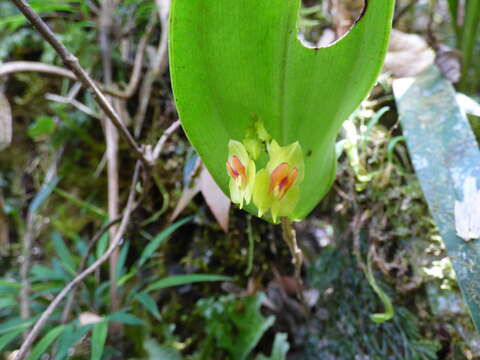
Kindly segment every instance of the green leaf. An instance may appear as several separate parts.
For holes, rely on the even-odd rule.
[[[392,319],[394,315],[394,310],[393,305],[389,297],[381,288],[377,283],[373,275],[371,264],[371,259],[372,258],[368,257],[367,262],[366,277],[370,285],[378,296],[384,305],[385,309],[384,313],[375,313],[370,315],[371,319],[376,323],[379,324]]]
[[[55,356],[55,360],[62,360],[67,358],[69,350],[79,342],[87,333],[92,327],[92,325],[83,326],[75,330],[73,324],[70,324],[65,330],[59,339],[58,344],[57,351]]]
[[[274,316],[265,317],[261,314],[260,309],[262,301],[266,295],[260,294],[261,295],[238,298],[230,295],[222,297],[217,300],[210,298],[203,299],[198,302],[198,306],[202,314],[206,320],[206,331],[209,337],[216,340],[216,346],[226,350],[231,354],[233,359],[238,360],[242,360],[247,357],[263,335],[274,323]]]
[[[129,314],[124,311],[119,311],[119,312],[109,315],[108,318],[111,321],[115,321],[130,325],[136,325],[140,326],[145,325],[143,320],[131,314]]]
[[[55,251],[60,259],[62,264],[71,274],[75,274],[76,263],[72,255],[68,249],[60,234],[56,230],[52,235],[52,239],[55,247]]]
[[[54,328],[48,332],[32,350],[31,354],[28,356],[27,360],[37,360],[45,353],[48,348],[59,335],[65,330],[66,326],[65,325],[61,325]]]
[[[137,263],[138,267],[141,267],[155,252],[177,229],[192,219],[192,217],[188,217],[178,221],[174,223],[165,229],[161,232],[146,246],[141,255]]]
[[[22,333],[23,329],[17,329],[13,331],[11,331],[0,337],[0,353],[2,352],[5,347],[9,344],[17,337]]]
[[[477,90],[475,85],[478,85],[478,79],[471,77],[471,72],[470,72],[474,59],[474,51],[476,43],[478,39],[477,35],[480,22],[480,1],[474,1],[470,0],[465,3],[465,10],[464,27],[462,31],[462,39],[461,43],[462,57],[462,77],[459,85],[462,90],[467,91],[473,91]]]
[[[126,268],[125,264],[129,249],[130,243],[127,241],[122,247],[122,248],[118,257],[118,258],[115,271],[116,273],[116,277],[117,279],[121,279],[124,274],[126,270]]]
[[[67,277],[65,272],[57,271],[41,265],[34,265],[30,271],[32,276],[33,276],[32,281],[69,281],[70,279],[71,278]]]
[[[27,321],[23,321],[22,319],[18,318],[13,318],[1,324],[0,325],[0,335],[5,334],[16,331],[17,330],[22,330],[22,331],[30,326],[33,322],[33,320]]]
[[[108,321],[102,321],[95,324],[93,328],[91,343],[91,360],[101,360],[108,332]]]
[[[144,343],[144,348],[148,354],[148,359],[151,360],[181,360],[181,356],[180,352],[176,349],[172,347],[164,345],[159,344],[156,340],[152,339],[147,339]]]
[[[259,360],[285,360],[290,346],[287,340],[287,334],[281,333],[276,333],[272,351],[272,352],[271,356],[267,358],[266,356],[262,355],[261,355],[256,359]]]
[[[50,195],[58,183],[60,179],[58,177],[54,177],[52,180],[43,186],[33,199],[29,207],[29,211],[33,213],[33,212],[37,212],[40,207]]]
[[[7,287],[15,289],[17,289],[17,290],[21,288],[21,284],[20,283],[3,280],[0,280],[0,287]]]
[[[135,299],[141,303],[157,320],[161,320],[161,316],[156,302],[149,294],[145,292],[142,292],[135,295]]]
[[[55,121],[52,117],[42,116],[29,126],[27,134],[35,140],[40,140],[44,139],[50,135],[55,131],[56,126]]]
[[[2,310],[9,307],[18,305],[18,300],[13,297],[1,297],[0,300],[0,310]]]
[[[144,292],[148,292],[169,287],[184,285],[192,283],[201,282],[229,281],[233,280],[231,277],[219,275],[207,274],[186,274],[182,275],[174,275],[167,277],[155,282],[147,287]]]
[[[172,82],[176,102],[182,124],[188,137],[217,183],[227,194],[229,179],[225,168],[229,140],[242,141],[253,121],[259,119],[273,138],[283,147],[298,140],[305,156],[305,177],[301,186],[300,200],[292,216],[297,219],[306,216],[324,196],[334,180],[336,169],[335,140],[342,123],[355,110],[371,89],[381,68],[387,47],[394,4],[394,0],[370,0],[363,16],[343,38],[330,46],[318,49],[308,49],[297,39],[297,22],[300,0],[241,1],[221,0],[174,0],[172,6],[170,36],[170,58]],[[251,204],[247,209],[256,214]]]
[[[480,330],[480,240],[465,241],[457,235],[455,208],[455,203],[467,200],[463,189],[468,179],[474,179],[478,185],[480,181],[480,151],[468,120],[457,104],[455,91],[450,83],[442,77],[436,68],[431,68],[413,80],[403,79],[394,81],[394,90],[403,130],[411,157],[424,194],[454,268],[458,283],[477,329]]]
[[[98,242],[96,249],[96,257],[99,258],[104,254],[108,246],[109,237],[109,233],[105,231],[104,235],[102,235]]]

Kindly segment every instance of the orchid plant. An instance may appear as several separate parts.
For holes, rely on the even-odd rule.
[[[301,220],[313,209],[328,191],[335,177],[336,167],[335,141],[341,125],[358,106],[372,88],[381,69],[387,49],[395,0],[365,0],[365,8],[361,17],[345,36],[331,45],[323,48],[312,48],[302,44],[297,35],[300,0],[173,0],[170,30],[170,62],[173,91],[181,122],[186,134],[215,180],[232,201],[253,214],[276,223],[281,219],[284,238],[290,249],[297,279],[301,283],[300,274],[302,254],[297,245],[292,221]]]
[[[301,220],[311,211],[327,192],[335,177],[336,168],[335,141],[341,125],[367,95],[375,82],[382,65],[387,47],[394,5],[394,0],[369,0],[361,17],[345,36],[330,46],[321,48],[308,48],[296,37],[300,0],[240,0],[173,0],[170,31],[170,58],[172,83],[179,116],[186,134],[215,180],[232,201],[253,214],[275,222],[284,217],[294,220]]]

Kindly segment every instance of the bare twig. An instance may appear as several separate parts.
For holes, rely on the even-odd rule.
[[[145,51],[148,44],[148,41],[151,36],[153,32],[156,17],[153,14],[147,26],[145,33],[140,40],[137,50],[132,73],[128,84],[124,91],[120,93],[123,98],[130,98],[135,92],[138,87],[140,80],[142,71],[142,67],[144,59]]]
[[[45,96],[46,99],[52,101],[59,103],[68,104],[72,105],[74,107],[89,116],[94,118],[99,119],[101,118],[99,114],[96,113],[87,106],[80,102],[72,98],[69,98],[54,94],[49,94],[48,92]]]
[[[106,252],[89,267],[74,278],[55,298],[50,304],[37,321],[15,356],[13,360],[23,360],[25,357],[31,346],[50,317],[60,303],[69,292],[103,264],[117,248],[121,244],[123,235],[129,222],[131,213],[134,206],[135,190],[139,175],[141,164],[138,160],[135,167],[134,173],[126,206],[123,215],[122,220],[112,242]]]
[[[40,62],[28,61],[13,61],[0,64],[0,77],[19,72],[35,72],[58,76],[64,77],[73,80],[77,81],[76,75],[72,72],[62,67],[46,64]],[[102,91],[107,94],[118,98],[122,98],[126,97],[126,93],[113,89],[104,87],[96,83],[97,87]]]
[[[118,156],[118,133],[115,127],[109,122],[104,120],[107,162],[108,198],[108,210],[109,218],[113,219],[118,216],[119,200]],[[112,33],[113,21],[113,15],[115,11],[117,0],[105,0],[101,2],[99,41],[103,67],[104,83],[107,87],[111,87],[113,81],[112,78],[113,75],[110,39]],[[117,288],[116,269],[118,261],[119,252],[117,248],[110,257],[110,290],[111,308],[112,312],[116,312],[120,305],[120,301],[117,295]],[[113,241],[116,230],[114,225],[110,230],[110,241]]]
[[[181,121],[177,120],[171,124],[164,132],[157,143],[150,158],[147,157],[151,163],[155,163],[163,149],[164,146],[169,137],[178,129],[180,125],[180,122]]]
[[[415,6],[418,1],[419,0],[411,0],[410,2],[401,9],[399,9],[396,13],[392,23],[393,23],[393,26],[396,26],[401,18],[412,8]]]
[[[310,313],[310,308],[306,299],[304,295],[303,288],[303,281],[301,277],[301,272],[303,261],[303,255],[302,251],[298,246],[296,235],[296,231],[294,226],[292,220],[286,217],[282,217],[281,221],[283,237],[284,240],[287,244],[290,250],[292,258],[292,262],[295,268],[294,276],[296,281],[298,285],[298,293],[297,293],[302,304],[306,315]]]
[[[289,248],[292,256],[292,262],[295,268],[295,277],[301,281],[300,274],[303,261],[303,255],[301,250],[298,246],[296,238],[296,232],[292,222],[288,217],[282,217],[281,220],[283,235],[283,237]]]
[[[170,0],[156,0],[159,15],[161,23],[161,37],[153,63],[146,75],[141,87],[139,99],[140,99],[140,103],[134,118],[134,127],[135,125],[134,133],[135,137],[139,137],[141,132],[151,94],[154,82],[166,69],[168,61],[168,16],[170,8]]]
[[[64,68],[57,66],[45,64],[40,62],[26,61],[12,61],[0,65],[0,77],[10,74],[18,72],[36,72],[54,75],[69,78],[73,80],[77,80],[77,79],[74,73]]]
[[[93,237],[90,241],[85,255],[82,259],[79,268],[78,272],[80,273],[84,271],[87,264],[88,259],[92,252],[95,246],[98,241],[104,234],[107,231],[113,226],[120,222],[122,218],[118,216],[118,218],[108,223],[101,228]],[[65,325],[69,318],[76,295],[77,285],[72,288],[64,309],[62,317],[62,323]]]
[[[87,89],[91,90],[94,97],[99,105],[121,134],[134,151],[137,157],[148,167],[149,165],[145,158],[141,149],[125,126],[112,106],[98,87],[85,70],[81,67],[77,58],[67,50],[65,46],[57,39],[55,35],[46,24],[24,0],[11,0],[37,30],[42,37],[50,44],[63,60],[65,64],[76,76],[77,80],[81,82]]]

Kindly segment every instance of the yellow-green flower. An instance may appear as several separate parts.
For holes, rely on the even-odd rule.
[[[280,146],[274,139],[270,144],[268,150],[270,159],[266,167],[258,172],[255,178],[255,184],[253,192],[253,200],[258,209],[259,218],[270,209],[274,222],[277,222],[278,217],[289,216],[293,213],[300,197],[300,189],[299,185],[303,179],[304,175],[304,162],[302,150],[298,142],[285,146]]]
[[[226,162],[226,166],[227,172],[230,177],[229,187],[230,191],[230,196],[233,202],[237,204],[242,208],[244,201],[248,205],[251,201],[253,189],[255,181],[255,170],[256,172],[255,162],[251,160],[245,147],[242,143],[230,139],[228,147],[229,147],[228,158]]]

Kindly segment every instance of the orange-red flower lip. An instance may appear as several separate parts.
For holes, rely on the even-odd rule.
[[[276,167],[272,172],[270,178],[270,192],[274,194],[277,198],[282,199],[290,188],[294,185],[297,179],[298,175],[298,169],[294,167],[291,171],[288,162],[283,162]]]
[[[242,186],[247,182],[247,178],[246,169],[238,157],[234,155],[231,159],[231,163],[230,164],[227,160],[226,165],[227,171],[230,176],[241,186]]]

